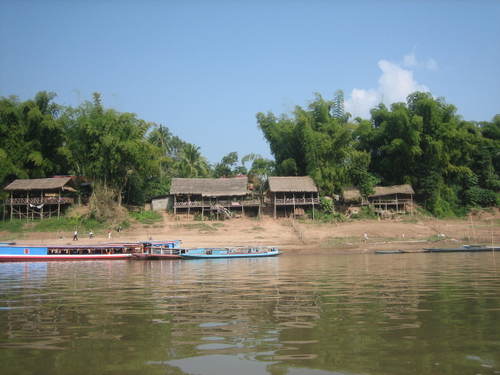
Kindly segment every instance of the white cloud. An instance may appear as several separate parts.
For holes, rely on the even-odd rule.
[[[438,65],[435,59],[431,58],[426,59],[428,60],[423,61],[419,61],[416,56],[414,49],[412,52],[404,56],[402,65],[405,67],[412,68],[421,68],[434,71],[438,69]]]
[[[380,103],[389,105],[395,102],[406,101],[406,97],[411,93],[417,91],[429,91],[428,87],[417,82],[413,76],[413,71],[403,68],[399,65],[386,60],[379,60],[378,65],[382,73],[378,81],[378,87],[375,89],[364,89],[354,88],[349,97],[345,102],[345,109],[355,117],[369,118],[371,109]],[[408,66],[416,66],[419,64],[413,53],[404,57],[403,65]],[[437,67],[436,62],[432,59],[433,64]]]
[[[405,55],[403,59],[403,65],[407,67],[413,67],[417,66],[418,63],[414,52],[411,53],[406,55]]]
[[[416,82],[413,76],[413,72],[402,68],[397,65],[386,60],[379,60],[378,65],[382,71],[382,75],[379,79],[379,91],[382,95],[382,101],[387,105],[395,102],[404,101],[409,94],[415,91],[430,91],[427,87]]]

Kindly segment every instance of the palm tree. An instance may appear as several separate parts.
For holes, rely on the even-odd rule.
[[[177,165],[179,171],[182,177],[206,177],[209,173],[209,167],[208,163],[205,158],[201,155],[199,147],[192,144],[188,144],[183,147],[180,155],[180,159],[178,160]]]

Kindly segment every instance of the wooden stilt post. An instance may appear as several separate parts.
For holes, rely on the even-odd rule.
[[[314,198],[314,193],[311,193],[312,205],[312,216],[314,222],[315,217],[315,213]]]
[[[61,190],[59,190],[58,193],[58,219],[60,218],[61,204],[60,205],[61,197]]]
[[[190,199],[190,195],[188,195],[188,221],[190,217],[190,207],[191,203]]]
[[[273,214],[274,218],[275,220],[276,218],[276,197],[277,193],[274,193],[274,216]]]
[[[174,208],[174,217],[176,214],[177,209],[176,204],[176,195],[174,195],[174,204],[173,202]]]
[[[43,219],[43,212],[44,214],[43,205],[43,189],[41,192],[40,206],[41,204],[42,206],[40,210],[40,219]]]
[[[295,218],[295,208],[296,210],[295,201],[295,194],[294,192],[292,197],[293,199],[293,212],[292,217]]]
[[[27,191],[26,202],[26,215],[28,221],[29,219],[29,191]]]
[[[201,212],[202,210],[201,216],[201,220],[204,221],[204,202],[203,197],[202,195],[201,202],[202,209]]]
[[[11,190],[10,195],[10,219],[12,222],[13,216],[13,194]]]

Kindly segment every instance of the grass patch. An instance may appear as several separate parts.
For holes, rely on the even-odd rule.
[[[181,227],[186,229],[193,230],[198,230],[201,232],[213,232],[218,230],[218,228],[205,223],[195,223],[193,224],[182,224]]]
[[[225,224],[221,223],[212,223],[212,226],[215,228],[220,228],[225,226]]]
[[[79,218],[50,218],[30,223],[29,224],[29,230],[35,232],[47,232],[70,231],[74,231],[75,229],[81,232],[84,231],[84,232],[92,230],[94,233],[107,227],[106,223],[99,222],[95,219]]]
[[[352,237],[331,237],[322,242],[320,246],[323,247],[330,247],[349,244],[358,244],[361,242],[361,238],[350,236]]]
[[[150,225],[162,220],[162,216],[157,212],[153,211],[141,211],[137,212],[130,212],[129,215],[134,219],[137,221],[142,224],[146,224]]]
[[[438,242],[446,239],[446,237],[441,236],[437,234],[426,238],[426,241],[431,242]]]
[[[252,226],[254,227],[250,228],[250,231],[263,231],[266,229],[260,226]]]
[[[18,219],[11,220],[13,221],[8,220],[4,221],[0,221],[0,232],[6,232],[17,233],[22,232],[25,224],[26,224],[26,220]]]

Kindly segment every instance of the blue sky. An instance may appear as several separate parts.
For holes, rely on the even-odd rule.
[[[337,89],[344,89],[347,109],[355,115],[365,117],[370,107],[382,101],[388,103],[401,100],[414,89],[427,90],[457,106],[459,114],[468,120],[489,120],[500,111],[500,1],[425,1],[232,1],[0,1],[0,96],[18,95],[24,101],[42,90],[56,91],[58,104],[77,105],[97,91],[102,94],[105,106],[137,114],[140,118],[168,126],[174,134],[201,147],[202,153],[212,162],[219,161],[223,155],[236,150],[240,156],[253,152],[269,157],[271,152],[256,124],[255,113],[271,111],[278,114],[291,111],[295,105],[307,105],[317,91],[329,99]]]

